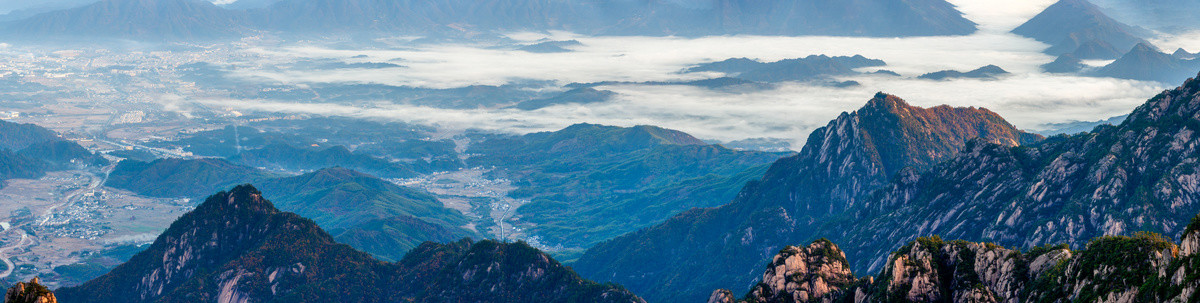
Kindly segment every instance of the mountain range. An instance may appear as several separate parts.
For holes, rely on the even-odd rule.
[[[943,80],[963,78],[984,79],[994,79],[1001,76],[1010,74],[1009,72],[995,65],[987,65],[971,71],[963,72],[952,70],[947,70],[924,74],[918,77],[919,79],[936,80]]]
[[[466,240],[444,244],[424,243],[396,263],[377,261],[367,254],[338,243],[312,221],[277,209],[252,186],[244,185],[211,196],[194,210],[180,217],[147,248],[107,274],[78,286],[58,289],[55,295],[64,302],[185,302],[208,301],[231,302],[403,302],[525,302],[542,301],[565,302],[644,302],[618,286],[598,284],[584,280],[548,256],[522,243],[510,244],[491,241],[474,242]]]
[[[978,108],[955,108],[944,106],[929,108],[914,107],[897,97],[880,93],[854,113],[844,113],[824,127],[813,132],[799,154],[776,161],[759,180],[750,183],[728,204],[719,207],[694,209],[680,214],[662,223],[598,244],[587,251],[573,266],[585,276],[598,280],[618,282],[653,302],[690,302],[702,300],[715,288],[730,288],[740,292],[749,289],[755,269],[781,247],[781,243],[793,243],[817,236],[815,228],[825,221],[870,203],[869,195],[872,190],[883,187],[899,172],[915,169],[928,169],[958,153],[969,140],[979,138],[1002,145],[1015,146],[1039,141],[1041,137],[1020,131],[993,112]]]
[[[1172,240],[1139,232],[1154,232],[1189,237],[1200,225],[1188,220],[1200,210],[1196,171],[1198,113],[1200,109],[1200,81],[1190,79],[1178,88],[1163,92],[1136,109],[1119,125],[1102,125],[1087,133],[1022,140],[961,136],[959,141],[942,141],[956,152],[914,154],[893,158],[911,165],[885,165],[875,173],[855,167],[870,160],[843,160],[846,156],[881,150],[859,142],[892,143],[902,148],[929,145],[924,141],[866,131],[857,142],[845,140],[848,136],[830,136],[830,128],[852,134],[858,125],[842,122],[817,131],[799,155],[777,162],[760,181],[750,184],[732,203],[718,208],[691,210],[661,224],[594,246],[573,265],[588,278],[618,282],[653,301],[690,301],[715,284],[734,291],[715,295],[717,300],[733,299],[731,293],[776,294],[791,283],[753,281],[778,281],[778,273],[755,278],[754,263],[764,264],[787,243],[805,243],[821,237],[840,243],[846,257],[826,259],[845,263],[832,267],[842,290],[869,284],[877,288],[850,291],[850,300],[884,292],[883,302],[926,301],[972,298],[1016,302],[1045,300],[1144,300],[1157,303],[1179,295],[1188,274],[1173,272],[1192,261],[1176,263]],[[1086,247],[1076,260],[1059,261],[1050,276],[1029,278],[1022,262],[1037,263],[1037,253],[1021,258],[1019,250],[1048,252],[1040,246]],[[986,288],[972,287],[974,274],[957,269],[972,254],[1002,247],[1018,248],[987,253],[990,259],[1006,256],[1015,264],[974,265],[975,271],[1016,268],[1009,277],[978,273]],[[883,273],[874,283],[848,278],[847,270]],[[913,133],[941,133],[944,127],[926,123],[902,123],[913,127]],[[932,236],[991,243],[942,242]],[[805,158],[827,161],[838,166],[805,164]],[[816,175],[812,167],[840,173],[836,175]],[[888,121],[886,115],[857,121]],[[938,154],[936,161],[914,162]],[[869,183],[863,176],[884,176]],[[937,278],[927,274],[942,271]],[[938,150],[921,146],[920,151]]]
[[[29,36],[64,35],[78,37],[111,37],[144,40],[168,40],[231,37],[261,31],[292,33],[354,33],[358,32],[465,37],[520,30],[565,30],[588,34],[612,35],[691,36],[742,34],[774,35],[898,36],[963,35],[975,32],[976,25],[967,19],[951,4],[943,0],[911,0],[897,3],[883,0],[823,1],[814,0],[760,1],[726,0],[711,2],[693,1],[505,0],[470,1],[466,0],[338,0],[284,0],[243,10],[222,8],[201,0],[104,0],[81,7],[44,13],[15,21],[7,27],[9,31]]]
[[[1149,27],[1155,30],[1173,33],[1179,33],[1194,30],[1200,23],[1194,16],[1200,13],[1200,9],[1195,6],[1188,0],[1157,0],[1151,1],[1129,0],[1095,0],[1096,4],[1100,5],[1111,15],[1128,23],[1136,24]]]
[[[1136,231],[1148,231],[1174,235],[1181,234],[1192,214],[1200,211],[1200,204],[1194,202],[1200,193],[1191,186],[1199,144],[1191,135],[1197,126],[1193,122],[1200,109],[1200,81],[1189,80],[1183,86],[1160,94],[1135,110],[1119,126],[1103,125],[1089,133],[1055,136],[1037,144],[1016,148],[976,141],[969,143],[961,154],[924,173],[907,172],[872,195],[872,204],[846,216],[846,222],[831,222],[827,237],[853,246],[842,246],[853,256],[862,258],[885,253],[893,248],[862,242],[899,243],[919,236],[940,235],[947,238],[991,242],[1006,246],[1027,248],[1046,244],[1065,243],[1081,246],[1093,238],[1108,235],[1128,235]],[[879,269],[885,260],[859,260],[855,268]],[[897,226],[911,227],[904,232],[895,232]]]
[[[866,67],[878,67],[887,65],[883,60],[866,58],[860,55],[850,56],[839,56],[813,55],[802,58],[787,59],[771,62],[763,62],[746,58],[733,58],[721,61],[702,64],[691,67],[682,72],[688,73],[705,72],[720,72],[729,77],[755,82],[773,83],[775,82],[827,80],[834,76],[861,74],[854,69]]]
[[[1200,60],[1186,54],[1186,50],[1181,55],[1168,54],[1149,44],[1143,43],[1137,45],[1128,52],[1113,62],[1091,73],[1098,76],[1148,81],[1156,81],[1166,83],[1176,83],[1193,76],[1196,70],[1200,68]]]
[[[8,32],[27,37],[45,37],[58,36],[81,37],[115,37],[142,40],[188,40],[230,37],[242,34],[250,29],[247,16],[243,14],[218,7],[207,1],[185,0],[105,0],[80,7],[43,13],[12,22],[5,28]]]

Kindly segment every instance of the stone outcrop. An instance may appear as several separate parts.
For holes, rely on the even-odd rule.
[[[3,302],[6,303],[58,303],[54,293],[40,283],[39,279],[35,277],[28,282],[20,282],[8,289]]]
[[[845,258],[845,254],[833,243],[822,238],[806,247],[787,246],[773,258],[761,280],[750,292],[747,299],[752,302],[818,302],[823,298],[835,296],[847,290],[859,282],[854,276]],[[729,291],[725,291],[718,296],[714,296],[710,301],[722,302]]]
[[[768,266],[762,280],[744,299],[735,300],[728,290],[717,290],[710,299],[711,303],[740,302],[767,303],[782,302],[984,302],[1007,303],[1032,302],[1197,302],[1200,296],[1196,291],[1200,284],[1200,256],[1194,249],[1200,242],[1200,230],[1189,229],[1179,244],[1154,233],[1139,233],[1133,236],[1111,236],[1094,239],[1082,249],[1073,252],[1065,245],[1039,247],[1023,251],[1006,248],[992,244],[961,241],[944,241],[937,237],[917,239],[890,255],[884,269],[876,278],[855,278],[836,246],[826,240],[818,241],[806,248],[787,247]],[[1193,226],[1200,226],[1200,215],[1194,221]]]

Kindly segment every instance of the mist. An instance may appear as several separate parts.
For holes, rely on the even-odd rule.
[[[682,130],[702,138],[726,141],[764,137],[790,141],[797,150],[809,133],[844,112],[859,108],[878,91],[898,95],[912,104],[925,107],[941,105],[985,107],[998,113],[1022,129],[1041,130],[1053,123],[1099,120],[1125,114],[1166,87],[1160,83],[1042,73],[1039,67],[1056,59],[1040,52],[1048,45],[1007,32],[1054,2],[1041,0],[1002,5],[987,1],[955,1],[970,18],[981,24],[981,30],[974,35],[906,38],[728,36],[696,38],[664,37],[593,37],[564,32],[536,33],[529,32],[509,33],[510,44],[417,44],[370,50],[335,49],[314,44],[250,49],[253,54],[282,62],[312,59],[333,59],[351,63],[390,62],[404,67],[321,71],[234,68],[230,73],[245,81],[261,81],[291,85],[326,83],[366,83],[431,88],[452,88],[473,85],[499,85],[528,80],[549,81],[559,86],[572,83],[670,81],[683,81],[719,77],[719,73],[681,73],[687,66],[739,57],[770,61],[814,55],[849,56],[858,54],[888,62],[884,69],[900,73],[901,77],[870,75],[841,77],[837,80],[860,82],[859,86],[842,89],[801,82],[783,83],[771,89],[752,91],[726,91],[679,85],[607,85],[596,88],[618,92],[618,97],[603,103],[559,105],[532,111],[505,108],[485,109],[441,109],[400,104],[382,100],[366,100],[358,104],[294,104],[284,100],[201,100],[197,102],[250,110],[315,114],[329,114],[430,124],[451,129],[473,129],[517,133],[554,130],[580,122],[627,126],[646,124]],[[921,74],[943,70],[969,70],[993,63],[1013,73],[995,80],[965,79],[938,81],[914,79]],[[578,40],[582,45],[563,53],[534,53],[517,50],[516,46],[544,41]],[[1162,44],[1193,43],[1186,36]]]

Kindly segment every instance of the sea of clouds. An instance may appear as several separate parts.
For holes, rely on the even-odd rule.
[[[452,88],[473,85],[501,85],[514,81],[537,80],[551,81],[559,85],[606,81],[679,81],[714,77],[718,74],[684,74],[679,71],[696,64],[740,57],[769,61],[823,54],[833,56],[861,55],[887,61],[886,69],[900,73],[902,77],[874,75],[851,76],[838,79],[857,81],[863,85],[847,88],[835,88],[803,83],[786,83],[768,90],[732,92],[685,86],[611,85],[598,87],[620,93],[610,102],[554,106],[533,111],[505,108],[483,109],[444,109],[396,104],[383,100],[330,104],[297,103],[284,100],[243,100],[205,99],[192,102],[251,110],[338,115],[429,124],[449,129],[479,129],[517,133],[554,130],[581,122],[626,126],[648,124],[681,130],[702,138],[726,141],[754,138],[788,139],[797,149],[809,133],[843,112],[856,110],[878,91],[897,95],[918,106],[951,105],[985,107],[1000,114],[1019,127],[1039,131],[1051,123],[1100,120],[1126,113],[1169,86],[1160,83],[1042,73],[1038,67],[1056,58],[1040,53],[1048,45],[1007,33],[1054,2],[1050,0],[993,1],[989,0],[951,0],[972,20],[980,24],[980,32],[969,36],[896,38],[727,36],[696,38],[660,37],[591,37],[562,32],[544,33],[513,33],[507,36],[519,44],[548,40],[577,40],[584,44],[566,53],[532,53],[495,45],[454,43],[406,45],[383,49],[347,49],[304,44],[250,49],[256,55],[286,62],[305,59],[334,59],[350,62],[393,62],[404,67],[323,71],[234,68],[233,75],[250,80],[302,85],[317,83],[367,83],[436,88]],[[1013,73],[997,80],[962,79],[942,81],[916,80],[917,75],[942,70],[969,70],[993,63]],[[1200,34],[1177,34],[1154,40],[1160,47],[1200,46]]]

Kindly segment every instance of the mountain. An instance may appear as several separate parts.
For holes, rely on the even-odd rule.
[[[924,108],[909,105],[900,98],[880,93],[862,108],[852,113],[844,113],[824,127],[813,132],[799,154],[776,161],[759,180],[750,183],[726,206],[688,210],[662,223],[598,244],[587,251],[573,266],[586,277],[620,283],[650,300],[658,302],[692,302],[704,299],[715,288],[731,288],[739,292],[749,290],[756,268],[778,251],[780,244],[812,240],[820,223],[871,203],[870,192],[884,186],[900,172],[929,169],[959,153],[969,140],[977,138],[1005,146],[1015,146],[1039,141],[1040,136],[1024,133],[993,112],[979,108],[954,108],[947,106]]]
[[[568,40],[566,41],[546,41],[520,47],[519,50],[534,53],[559,53],[572,52],[571,48],[572,48],[584,45],[577,40]]]
[[[1120,58],[1094,72],[1094,75],[1098,76],[1169,83],[1177,83],[1194,75],[1195,70],[1200,69],[1200,59],[1181,59],[1165,53],[1151,45],[1143,43],[1136,46]]]
[[[775,303],[794,302],[1193,302],[1200,298],[1195,292],[1200,285],[1200,258],[1197,254],[1200,238],[1196,230],[1200,223],[1198,217],[1183,235],[1180,245],[1158,234],[1140,233],[1133,236],[1112,236],[1096,238],[1081,249],[1073,250],[1067,245],[1035,247],[1024,251],[1005,248],[994,244],[962,241],[944,241],[938,237],[920,238],[891,253],[883,271],[873,277],[856,277],[849,269],[845,254],[832,242],[822,239],[804,247],[787,246],[768,263],[761,279],[741,302]],[[708,303],[735,303],[732,291],[718,290],[713,292]]]
[[[47,168],[44,162],[29,158],[13,152],[8,149],[0,150],[0,181],[12,179],[30,179],[39,178],[45,175]]]
[[[988,65],[971,71],[966,72],[962,72],[951,70],[947,70],[924,74],[918,77],[919,79],[938,80],[943,80],[961,78],[986,79],[994,79],[1000,76],[1009,74],[1010,73],[995,65]]]
[[[1071,53],[1082,59],[1115,59],[1115,54],[1096,50],[1107,48],[1120,50],[1129,49],[1135,45],[1144,42],[1145,30],[1126,25],[1107,16],[1095,5],[1085,0],[1062,0],[1053,4],[1033,18],[1011,32],[1052,45],[1045,52],[1054,56]]]
[[[86,6],[44,13],[16,21],[7,27],[7,31],[25,37],[38,37],[59,36],[77,38],[124,38],[142,40],[188,40],[232,37],[246,33],[249,29],[246,17],[239,13],[220,8],[207,1],[197,0],[104,0]]]
[[[1091,131],[1097,127],[1103,125],[1118,125],[1126,119],[1129,115],[1121,115],[1102,120],[1094,121],[1081,121],[1049,124],[1045,125],[1048,129],[1046,130],[1040,131],[1037,133],[1047,136],[1051,136],[1063,134],[1071,135]]]
[[[859,74],[854,69],[865,67],[875,67],[887,65],[883,60],[871,59],[858,55],[850,57],[838,56],[813,55],[803,58],[788,59],[772,62],[765,62],[744,58],[733,58],[721,61],[697,65],[683,71],[688,73],[701,72],[719,72],[735,78],[756,82],[766,82],[803,81],[827,79],[832,76]]]
[[[1182,48],[1178,48],[1173,54],[1172,52],[1172,57],[1182,60],[1187,60],[1196,59],[1200,57],[1200,53],[1191,53],[1186,50]]]
[[[700,1],[677,1],[653,0],[649,1],[586,1],[596,7],[604,18],[601,33],[619,35],[666,35],[689,36],[718,35],[772,35],[875,36],[886,37],[907,36],[961,35],[973,33],[976,29],[975,24],[967,19],[949,2],[938,0],[919,0],[898,2],[874,0],[828,1],[810,0],[760,1],[738,0]]]
[[[1081,60],[1071,54],[1063,54],[1054,61],[1050,63],[1041,66],[1042,70],[1049,73],[1071,73],[1078,72],[1084,69],[1087,65],[1083,64]]]
[[[466,240],[447,244],[425,243],[394,264],[378,261],[366,254],[337,243],[311,220],[278,210],[252,186],[245,185],[212,196],[194,210],[179,218],[145,250],[103,276],[78,286],[59,289],[56,295],[65,302],[194,302],[201,301],[246,302],[250,301],[305,302],[643,302],[618,286],[589,283],[546,255],[522,243],[510,244],[489,241],[473,242]]]
[[[1155,0],[1151,1],[1131,0],[1096,0],[1095,2],[1113,17],[1129,23],[1152,28],[1156,30],[1176,34],[1193,30],[1200,27],[1200,22],[1194,18],[1200,11],[1191,0]]]
[[[344,167],[365,172],[385,178],[411,178],[419,175],[418,170],[427,173],[431,171],[426,167],[419,167],[406,163],[390,161],[386,159],[364,154],[352,152],[344,146],[336,146],[323,149],[298,148],[286,144],[270,144],[261,149],[247,150],[228,158],[231,162],[254,167],[266,167],[270,169],[296,171],[315,170],[328,167]]]
[[[761,174],[767,164],[787,154],[732,150],[718,145],[711,145],[683,132],[651,126],[618,127],[589,124],[578,124],[553,132],[535,133],[521,136],[501,137],[473,143],[466,153],[478,155],[467,160],[471,167],[496,167],[490,176],[510,180],[519,187],[510,193],[509,197],[530,200],[514,212],[521,218],[516,225],[550,246],[559,245],[580,251],[593,244],[661,221],[687,208],[714,206],[731,199],[745,182]]]
[[[617,95],[615,92],[604,90],[599,90],[589,87],[583,87],[570,90],[556,96],[550,98],[530,100],[519,103],[514,107],[524,110],[535,110],[556,105],[571,104],[584,104],[604,102]]]
[[[105,166],[110,162],[101,156],[92,152],[72,141],[62,140],[55,140],[33,144],[16,152],[20,155],[32,159],[36,159],[44,161],[51,167],[56,168],[65,168],[72,165],[85,166]]]
[[[99,1],[97,0],[45,0],[47,1],[27,2],[16,2],[12,1],[3,3],[0,3],[0,12],[4,12],[0,17],[0,22],[5,22],[18,20],[30,17],[39,14],[53,11],[79,7]]]
[[[484,1],[458,0],[281,0],[265,8],[250,11],[261,27],[273,30],[295,33],[316,32],[344,32],[371,31],[414,34],[434,34],[471,36],[492,31],[567,29],[567,24],[591,21],[593,11],[579,11],[588,7],[577,1],[518,0],[488,0]]]
[[[1052,137],[1039,144],[1017,148],[974,141],[959,155],[923,173],[905,173],[872,195],[871,203],[838,220],[828,222],[821,235],[842,243],[858,269],[879,269],[886,260],[877,257],[904,242],[920,236],[936,235],[971,241],[986,241],[1010,247],[1026,248],[1053,243],[1083,244],[1095,237],[1110,235],[1128,235],[1135,231],[1148,231],[1166,234],[1181,234],[1189,218],[1186,214],[1200,212],[1200,190],[1192,186],[1200,143],[1192,135],[1198,128],[1197,118],[1200,111],[1200,81],[1189,80],[1181,87],[1161,93],[1133,111],[1125,121],[1116,126],[1101,126],[1089,133]]]
[[[108,176],[105,186],[129,190],[142,195],[157,197],[196,197],[238,184],[266,179],[272,177],[268,173],[249,167],[234,164],[224,160],[207,158],[190,160],[170,158],[144,162],[133,160],[122,160]]]
[[[223,38],[261,31],[300,35],[319,34],[398,34],[434,37],[484,37],[506,32],[562,30],[593,35],[685,36],[732,35],[807,35],[892,37],[911,36],[964,35],[975,32],[977,26],[945,0],[913,0],[898,2],[879,0],[823,1],[819,0],[757,1],[738,0],[702,1],[499,0],[240,0],[222,8],[203,0],[104,0],[82,7],[48,12],[16,21],[7,30],[30,37],[57,35],[76,37],[107,37],[143,40],[179,40]]]
[[[43,143],[49,141],[59,141],[64,140],[54,132],[48,129],[32,124],[26,124],[16,123],[0,120],[0,148],[16,151],[23,149],[35,144]]]
[[[58,170],[82,166],[102,166],[109,162],[101,156],[93,153],[75,142],[66,140],[58,136],[55,132],[33,124],[21,124],[0,120],[0,181],[18,178],[38,178],[44,175],[48,171]]]
[[[409,250],[426,241],[449,242],[464,238],[482,238],[475,232],[460,227],[469,224],[469,219],[457,210],[445,208],[442,203],[430,194],[399,186],[375,177],[344,168],[330,168],[303,175],[261,181],[260,186],[279,209],[312,219],[324,229],[331,231],[336,240],[384,259],[398,260]]]
[[[1122,54],[1122,50],[1111,44],[1107,41],[1101,40],[1091,40],[1079,45],[1077,49],[1069,54],[1077,58],[1090,59],[1106,59],[1119,58]]]
[[[220,6],[228,9],[239,10],[245,10],[263,8],[267,7],[282,0],[236,0],[230,3],[221,5]]]

